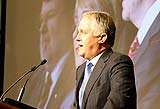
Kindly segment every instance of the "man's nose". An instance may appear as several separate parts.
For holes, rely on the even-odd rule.
[[[47,26],[45,21],[43,21],[42,23],[41,21],[40,30],[41,33],[46,33],[48,31]]]
[[[77,26],[74,30],[73,35],[73,39],[75,40],[77,36],[78,32]]]
[[[78,33],[75,39],[76,41],[80,41],[81,40],[80,33]]]

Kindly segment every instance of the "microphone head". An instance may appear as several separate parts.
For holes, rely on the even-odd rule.
[[[44,65],[47,61],[45,58],[41,63],[40,65]]]

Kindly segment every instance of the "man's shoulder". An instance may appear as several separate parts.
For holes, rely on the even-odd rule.
[[[80,68],[85,66],[86,65],[86,61],[84,62],[77,67],[77,70]]]
[[[129,57],[129,56],[123,53],[117,52],[113,52],[112,56],[113,55],[119,57]]]
[[[110,54],[110,59],[116,61],[132,61],[128,55],[118,52],[112,52],[111,56]]]

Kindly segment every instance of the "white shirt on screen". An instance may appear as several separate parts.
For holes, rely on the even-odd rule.
[[[44,109],[46,109],[49,102],[51,98],[52,94],[53,91],[57,81],[61,73],[64,66],[64,64],[68,55],[69,55],[69,52],[65,53],[64,55],[58,62],[51,73],[52,85],[51,84],[50,89],[48,97],[45,104]],[[46,76],[45,80],[46,80],[49,72],[45,74],[47,75]],[[57,96],[58,95],[54,95],[55,99]]]
[[[157,0],[151,7],[147,12],[145,16],[144,17],[144,18],[140,27],[137,34],[138,38],[139,45],[140,44],[141,44],[145,37],[147,33],[154,21],[158,15],[160,11],[160,0]]]

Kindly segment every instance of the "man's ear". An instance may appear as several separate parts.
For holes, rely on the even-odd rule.
[[[99,44],[103,44],[107,39],[107,34],[106,33],[102,33],[99,38]]]

